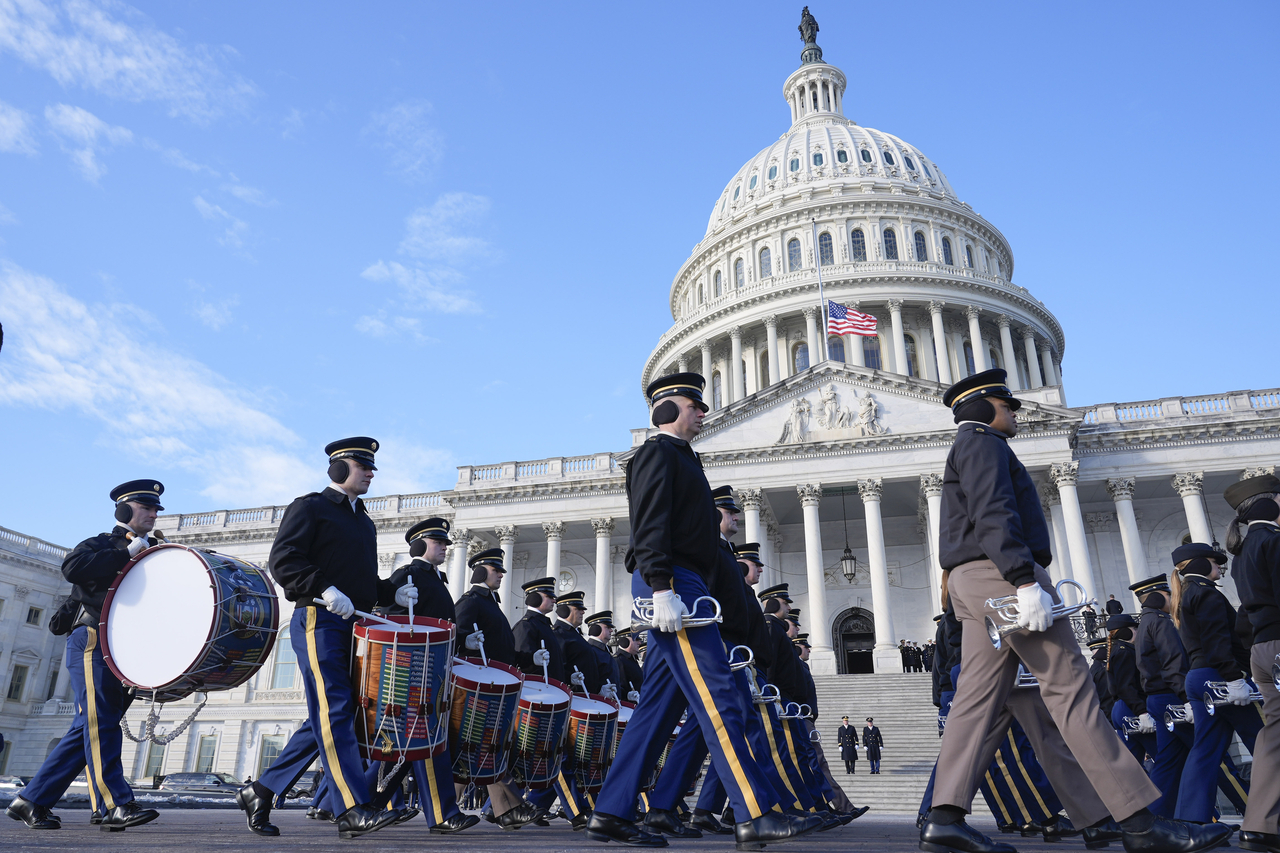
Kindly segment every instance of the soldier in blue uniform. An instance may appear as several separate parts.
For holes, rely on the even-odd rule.
[[[1170,615],[1170,589],[1166,572],[1129,586],[1142,606],[1135,648],[1142,689],[1146,695],[1146,712],[1154,719],[1156,743],[1150,780],[1161,790],[1161,797],[1151,806],[1152,812],[1165,817],[1172,817],[1176,807],[1182,773],[1191,744],[1189,729],[1180,725],[1170,732],[1163,722],[1170,705],[1184,705],[1186,701],[1185,680],[1189,665],[1181,639]]]
[[[547,614],[555,607],[554,591],[556,582],[554,578],[544,577],[525,582],[521,588],[524,593],[525,612],[513,628],[517,665],[526,674],[545,675],[557,681],[565,682],[563,649]]]
[[[1104,705],[1103,710],[1122,737],[1126,736],[1124,717],[1139,717],[1138,731],[1127,734],[1129,748],[1139,762],[1143,762],[1146,755],[1155,756],[1157,751],[1156,730],[1157,723],[1146,707],[1147,696],[1142,686],[1137,664],[1137,652],[1133,642],[1138,623],[1131,615],[1121,613],[1108,617],[1106,622],[1107,636],[1106,654],[1107,692],[1111,706],[1109,711]]]
[[[114,488],[109,495],[115,504],[115,527],[110,531],[82,541],[66,556],[61,567],[64,578],[74,586],[61,614],[73,625],[55,626],[60,634],[71,628],[64,660],[74,691],[75,714],[70,728],[30,782],[10,804],[6,814],[34,829],[60,829],[60,819],[49,811],[78,774],[86,768],[93,819],[105,831],[120,831],[155,820],[159,812],[138,806],[123,773],[121,720],[130,702],[123,685],[105,663],[99,640],[99,624],[107,590],[129,561],[157,542],[151,537],[164,488],[155,480],[134,480]]]
[[[621,679],[619,690],[621,698],[634,703],[638,702],[643,680],[643,669],[638,658],[639,644],[629,628],[616,629],[614,634],[617,650],[615,655]]]
[[[665,839],[634,826],[635,805],[642,779],[655,765],[669,735],[686,709],[704,731],[717,734],[707,744],[738,821],[734,834],[739,845],[754,847],[785,840],[820,827],[820,818],[783,815],[770,785],[753,760],[746,741],[744,715],[718,626],[684,627],[689,605],[707,593],[719,565],[719,516],[700,462],[689,443],[698,433],[707,407],[702,401],[703,377],[681,372],[654,381],[645,391],[653,406],[651,418],[659,432],[638,448],[626,467],[626,487],[630,509],[631,541],[627,562],[634,597],[652,600],[654,628],[650,633],[645,687],[589,822],[586,833],[593,840],[654,847],[667,846]]]
[[[614,630],[612,611],[606,610],[587,616],[585,622],[589,635],[587,643],[596,658],[597,676],[601,684],[601,694],[611,698],[624,698],[619,692],[621,677],[615,660],[608,647],[608,643]]]

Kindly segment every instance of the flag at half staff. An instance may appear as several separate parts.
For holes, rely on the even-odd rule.
[[[875,336],[877,332],[877,321],[874,316],[853,310],[833,301],[828,301],[828,333],[836,335],[851,334],[865,336]]]

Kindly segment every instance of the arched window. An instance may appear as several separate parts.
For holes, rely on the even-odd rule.
[[[869,150],[865,149],[861,149],[861,156],[862,160],[866,163],[872,163],[873,159],[871,154]]]
[[[749,184],[749,189],[753,191],[756,187],[758,182],[758,174],[754,174],[750,179]]]
[[[916,168],[915,164],[911,157],[907,155],[904,155],[904,161],[906,165],[910,170],[914,171]]]
[[[275,662],[272,670],[271,689],[293,689],[297,683],[299,674],[296,655],[290,641],[290,627],[287,623],[279,631],[276,638],[276,645]]]
[[[818,242],[820,264],[825,266],[834,264],[834,256],[832,239],[830,233],[824,232],[819,235]]]
[[[965,340],[963,345],[965,364],[967,371],[967,376],[971,376],[977,373],[971,341]]]
[[[800,166],[800,162],[799,158],[792,158],[789,163],[790,171],[795,172],[799,170]]]
[[[883,158],[886,164],[890,166],[894,166],[895,162],[893,156],[891,152],[887,150],[882,152]]]
[[[918,367],[919,363],[917,352],[917,344],[915,338],[911,335],[904,335],[906,358],[907,361],[905,374],[911,377],[915,377],[920,375]]]
[[[988,363],[990,368],[1003,367],[998,352],[995,348],[989,346],[988,353]]]
[[[722,295],[721,271],[717,270],[714,274],[714,280],[713,295],[716,299]]]
[[[998,277],[1003,278],[1003,269],[1001,261],[997,258],[995,261],[996,274]]]
[[[848,162],[848,152],[844,149],[839,149],[836,153],[838,163],[844,164]]]
[[[739,199],[741,186],[739,185],[735,186],[733,200],[736,201]]]
[[[967,264],[968,268],[973,268],[974,264],[971,246],[966,244],[965,249]]]
[[[989,273],[991,272],[991,261],[990,254],[984,248],[983,253],[984,266],[983,271]]]
[[[859,228],[853,230],[850,237],[852,257],[855,262],[865,262],[867,258],[866,245],[864,235],[862,230]]]
[[[719,371],[713,372],[712,387],[712,394],[713,398],[712,409],[720,409],[723,405],[723,388],[722,375]]]
[[[745,267],[743,259],[740,258],[735,261],[734,265],[735,287],[742,288],[745,283]]]
[[[793,373],[797,373],[808,368],[810,363],[809,358],[808,348],[806,343],[797,343],[793,349]]]
[[[768,170],[767,176],[768,180],[772,180],[776,179],[777,173],[777,165],[771,165]]]
[[[899,260],[898,247],[894,230],[890,228],[886,228],[883,233],[883,237],[885,256],[887,260]]]
[[[759,257],[759,265],[761,278],[767,278],[772,276],[771,257],[771,253],[769,247],[765,247],[760,250]]]
[[[843,339],[839,336],[829,336],[827,344],[829,360],[833,361],[846,362],[844,343]]]
[[[924,262],[929,261],[926,242],[924,234],[920,231],[916,231],[914,235],[914,246],[917,261]]]
[[[815,153],[812,158],[814,166],[822,166],[824,163],[824,157],[822,153]]]
[[[943,237],[942,243],[943,249],[944,263],[947,265],[954,265],[954,263],[951,240],[947,237]]]
[[[921,164],[926,174],[931,178],[933,177],[932,173],[927,163],[922,159]]]
[[[882,369],[880,341],[878,336],[863,336],[862,341],[864,360],[864,365],[869,368],[876,369]]]
[[[788,263],[788,271],[795,271],[801,269],[802,263],[802,258],[800,240],[793,238],[787,243]]]

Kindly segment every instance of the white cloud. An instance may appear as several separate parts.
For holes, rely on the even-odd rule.
[[[443,484],[451,485],[456,481],[458,461],[453,452],[421,446],[402,436],[386,435],[379,437],[378,469],[370,494],[409,494],[437,489]]]
[[[429,121],[432,108],[430,103],[420,100],[409,100],[396,105],[383,112],[373,114],[370,124],[364,128],[362,135],[374,139],[377,146],[388,152],[393,170],[412,180],[427,179],[439,161],[443,151],[442,137]]]
[[[281,125],[282,129],[281,134],[282,138],[289,139],[301,133],[305,128],[304,114],[297,108],[292,108],[281,121]]]
[[[215,331],[219,331],[233,319],[232,311],[239,303],[239,298],[234,296],[228,299],[216,302],[211,302],[202,300],[198,301],[193,309],[193,314],[206,326]]]
[[[387,262],[379,260],[360,273],[363,279],[376,282],[392,282],[399,288],[403,301],[398,303],[401,308],[411,310],[427,310],[439,313],[451,314],[476,312],[480,308],[466,293],[453,290],[449,286],[461,281],[461,275],[453,270],[443,269],[430,272],[419,268],[409,268],[397,262]],[[373,325],[361,331],[375,331]]]
[[[166,163],[181,169],[197,174],[207,174],[215,178],[220,177],[219,173],[209,166],[190,160],[179,149],[167,148],[152,140],[144,138],[141,143],[150,150],[158,152]]]
[[[259,189],[236,183],[223,185],[222,189],[241,201],[261,207],[267,207],[275,205],[276,201]]]
[[[0,204],[0,225],[11,225],[18,224],[18,220],[11,210],[6,207],[2,204]]]
[[[406,234],[399,247],[399,251],[410,256],[457,264],[489,249],[489,243],[478,237],[457,233],[457,228],[473,226],[488,213],[491,204],[487,197],[458,192],[441,195],[430,207],[422,207],[412,212],[406,221]]]
[[[247,223],[231,214],[221,207],[208,202],[199,195],[193,199],[193,204],[204,219],[226,225],[222,236],[218,238],[219,244],[236,251],[242,251],[249,227]]]
[[[73,163],[87,180],[94,183],[106,172],[106,167],[96,158],[99,151],[118,145],[130,144],[134,135],[126,128],[109,125],[83,108],[60,104],[45,108],[45,117],[51,128],[58,137],[63,150],[69,154]]]
[[[64,87],[78,86],[127,101],[156,101],[166,104],[170,115],[180,115],[203,123],[229,110],[240,110],[257,92],[255,85],[231,72],[224,71],[222,65],[235,56],[234,48],[187,45],[154,27],[150,20],[135,9],[118,2],[93,3],[88,0],[12,0],[0,3],[0,49],[35,67],[43,69]]]
[[[38,147],[31,130],[30,116],[23,111],[0,100],[0,152],[19,153],[31,155],[36,153]]]

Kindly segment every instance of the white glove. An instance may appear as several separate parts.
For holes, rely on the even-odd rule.
[[[1184,707],[1185,709],[1186,719],[1189,723],[1193,723],[1195,718],[1193,705],[1188,701]]]
[[[585,677],[580,671],[576,671],[570,675],[570,680],[571,684],[576,687],[585,687]]]
[[[411,603],[416,603],[418,599],[418,592],[415,586],[410,582],[398,588],[395,594],[395,601],[398,605],[406,608],[410,607]]]
[[[349,597],[332,585],[324,590],[321,597],[328,610],[343,619],[347,619],[354,614],[355,608]]]
[[[1017,601],[1019,610],[1017,624],[1022,627],[1034,632],[1043,632],[1053,623],[1053,617],[1051,611],[1053,604],[1052,598],[1045,589],[1037,583],[1026,587],[1022,587],[1017,590]]]
[[[1250,704],[1250,696],[1251,690],[1247,681],[1242,678],[1227,683],[1227,701],[1235,705],[1246,705]]]
[[[1156,732],[1156,726],[1154,718],[1148,713],[1143,712],[1139,717],[1139,722],[1137,731],[1142,734],[1151,734]]]
[[[679,596],[672,590],[655,591],[653,598],[654,611],[653,616],[653,624],[655,629],[662,632],[675,633],[682,629],[683,623],[683,617],[689,613]]]
[[[550,660],[550,652],[546,649],[539,649],[533,653],[533,663],[537,666],[545,666],[549,664]]]
[[[127,547],[128,552],[131,557],[137,556],[137,554],[148,547],[148,543],[146,537],[135,536],[129,543]]]
[[[606,682],[601,689],[601,695],[605,696],[606,698],[617,699],[617,687],[610,682]]]
[[[485,634],[481,631],[476,631],[467,636],[465,643],[466,648],[473,650],[481,650]]]
[[[640,695],[638,691],[633,690],[628,692],[627,697],[628,701],[634,703],[638,703],[640,700]]]

